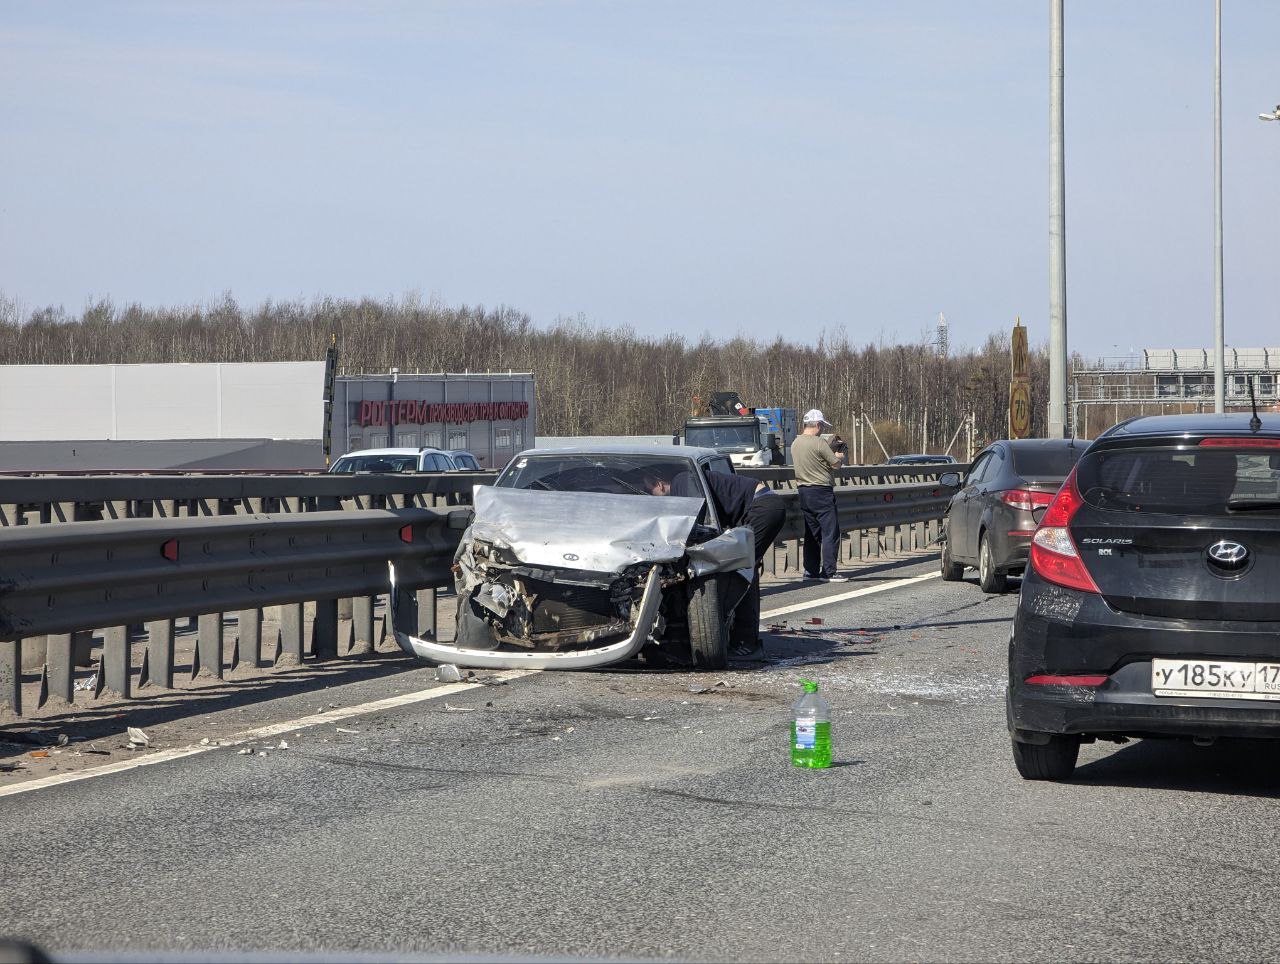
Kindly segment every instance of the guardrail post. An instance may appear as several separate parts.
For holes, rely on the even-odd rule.
[[[171,619],[151,620],[145,625],[148,637],[147,651],[150,682],[167,689],[173,689],[174,633],[174,621]]]
[[[317,661],[337,658],[338,632],[338,599],[322,599],[315,602],[316,609],[312,630],[312,655]]]
[[[197,658],[193,667],[193,679],[199,672],[206,671],[218,679],[223,679],[223,646],[224,638],[222,613],[199,615],[198,620]]]
[[[21,716],[21,639],[0,642],[0,707],[8,706],[16,714]]]
[[[259,608],[240,610],[237,614],[238,638],[237,646],[238,656],[237,666],[246,665],[252,668],[257,669],[261,662],[261,643],[262,613]]]
[[[74,659],[72,634],[52,634],[47,637],[46,646],[46,658],[50,695],[71,704],[74,700]]]
[[[437,589],[433,587],[416,591],[417,605],[417,632],[420,637],[435,639],[438,627],[437,612]]]
[[[304,616],[302,603],[280,605],[279,607],[280,619],[280,636],[276,663],[285,665],[300,664],[303,658],[303,632]]]
[[[374,612],[376,597],[362,596],[351,599],[352,611],[352,628],[350,652],[366,652],[376,649],[376,645],[374,621]]]
[[[102,663],[105,688],[123,698],[129,698],[131,694],[131,679],[130,650],[128,638],[128,630],[126,626],[115,626],[104,629],[104,637]]]

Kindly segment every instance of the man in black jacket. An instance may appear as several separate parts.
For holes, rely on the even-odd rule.
[[[724,530],[749,525],[755,536],[755,573],[748,591],[735,608],[730,637],[731,654],[737,659],[762,659],[765,655],[762,641],[759,636],[760,608],[760,581],[764,556],[773,544],[785,521],[785,505],[782,499],[763,482],[732,474],[712,471],[705,474],[717,517]],[[656,475],[645,479],[646,488],[654,495],[673,495],[673,483]]]

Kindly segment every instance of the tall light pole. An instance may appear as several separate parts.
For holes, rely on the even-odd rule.
[[[1215,153],[1214,158],[1215,193],[1215,235],[1214,246],[1215,268],[1215,359],[1214,364],[1215,412],[1220,414],[1225,411],[1225,367],[1224,363],[1225,347],[1224,322],[1223,265],[1222,188],[1221,71],[1221,30],[1222,0],[1215,0],[1215,61],[1214,94]]]
[[[1066,287],[1064,123],[1063,0],[1051,0],[1050,129],[1049,273],[1050,318],[1049,397],[1047,419],[1049,438],[1065,438],[1067,420]]]

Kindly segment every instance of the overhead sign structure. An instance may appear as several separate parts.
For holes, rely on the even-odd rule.
[[[1020,324],[1020,317],[1012,330],[1011,343],[1011,373],[1009,411],[1009,438],[1020,439],[1030,436],[1031,427],[1030,373],[1027,329]]]

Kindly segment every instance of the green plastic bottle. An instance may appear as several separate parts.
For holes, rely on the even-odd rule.
[[[818,684],[810,680],[800,679],[805,692],[794,705],[791,739],[791,761],[794,766],[806,768],[826,768],[831,766],[832,754],[830,731],[830,706],[823,696],[818,693]]]

